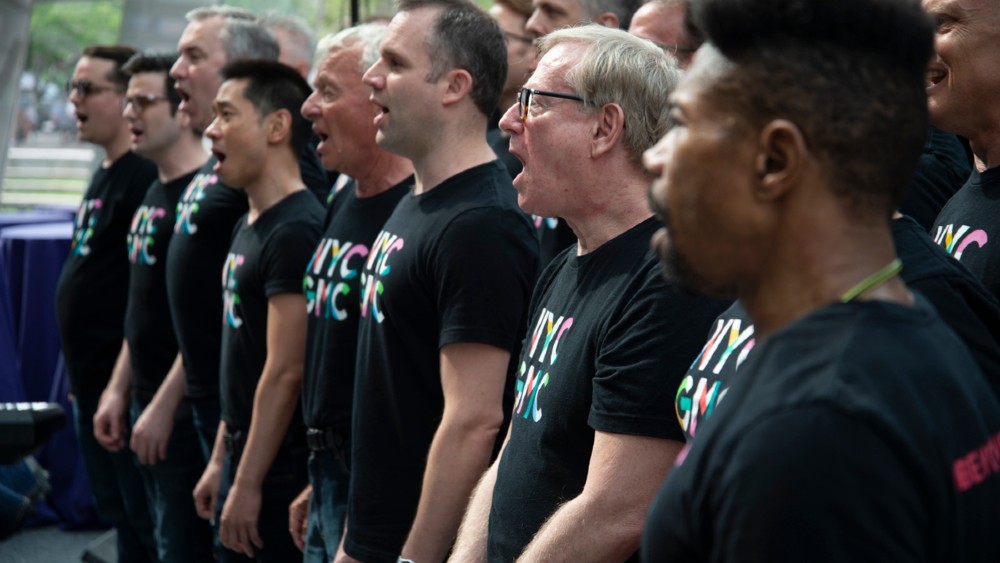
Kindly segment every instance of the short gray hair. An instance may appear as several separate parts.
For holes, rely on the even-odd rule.
[[[583,44],[586,48],[576,64],[565,76],[567,82],[584,100],[584,106],[599,107],[613,102],[622,108],[624,116],[624,144],[635,163],[641,162],[642,153],[657,142],[666,132],[668,113],[667,98],[679,81],[681,72],[671,58],[650,42],[631,35],[623,31],[592,24],[584,26],[561,29],[540,39],[540,58],[560,43]]]
[[[290,41],[290,46],[295,50],[293,58],[307,63],[308,67],[312,67],[315,42],[313,32],[304,19],[293,15],[285,15],[274,12],[269,12],[260,18],[261,24],[273,34],[274,30],[279,29],[286,32]]]
[[[351,49],[360,43],[361,51],[359,66],[362,74],[378,60],[382,43],[387,33],[387,25],[383,23],[367,23],[347,28],[337,33],[328,35],[320,40],[316,52],[317,61],[321,61],[327,57],[332,50]]]
[[[186,13],[186,19],[190,22],[200,22],[215,18],[222,18],[224,23],[220,37],[227,55],[227,61],[231,62],[240,59],[248,59],[277,60],[279,51],[275,38],[260,24],[260,20],[255,14],[241,8],[225,5],[196,8]]]

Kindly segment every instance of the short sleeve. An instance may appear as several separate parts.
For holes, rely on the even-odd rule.
[[[489,208],[478,208],[461,214],[448,225],[434,251],[437,308],[439,317],[439,346],[454,343],[485,343],[514,353],[524,329],[527,303],[534,283],[538,249],[536,240],[526,219],[515,212]]]
[[[266,297],[283,293],[303,293],[303,276],[314,251],[320,234],[319,226],[303,222],[296,222],[282,225],[275,229],[264,248],[262,258],[263,287]]]
[[[592,405],[588,422],[595,430],[684,441],[684,436],[672,408],[676,391],[689,366],[701,349],[709,326],[725,305],[720,302],[686,294],[668,285],[663,279],[655,260],[648,259],[641,277],[642,282],[618,311],[607,311],[611,320],[599,343],[593,382]]]

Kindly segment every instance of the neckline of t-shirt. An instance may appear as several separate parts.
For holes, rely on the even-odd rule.
[[[969,181],[971,185],[983,187],[1000,187],[1000,165],[980,172],[978,169],[974,169],[970,177]]]
[[[418,194],[411,191],[407,196],[416,200],[425,200],[434,197],[434,194],[441,194],[448,193],[463,186],[461,185],[477,175],[484,174],[488,171],[490,167],[500,165],[498,159],[483,163],[461,171],[445,179],[431,189]]]
[[[350,194],[350,207],[355,208],[360,208],[377,205],[387,199],[392,199],[394,194],[400,190],[410,191],[414,184],[414,176],[410,175],[405,179],[382,192],[365,198],[359,198],[355,190],[355,184],[353,183],[343,188],[353,190]]]
[[[636,225],[621,233],[611,239],[593,251],[581,256],[575,252],[576,242],[570,247],[567,265],[574,269],[580,269],[608,255],[613,251],[630,242],[633,236],[638,236],[644,229],[649,228],[655,230],[657,221],[655,217],[649,217]]]

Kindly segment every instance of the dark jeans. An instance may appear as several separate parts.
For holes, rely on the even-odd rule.
[[[93,432],[93,417],[98,406],[99,396],[76,395],[73,403],[74,425],[99,518],[116,528],[118,560],[125,563],[140,563],[145,561],[156,562],[156,551],[154,542],[152,517],[146,499],[142,478],[133,452],[127,448],[115,453],[108,452],[95,440]]]
[[[308,460],[309,480],[313,490],[309,506],[309,516],[305,550],[303,563],[329,563],[335,555],[342,536],[347,507],[347,498],[349,486],[349,474],[343,456],[332,450],[312,451]]]
[[[264,548],[256,550],[254,559],[222,547],[217,561],[224,563],[255,561],[266,563],[286,563],[301,560],[302,554],[295,545],[290,534],[288,507],[308,482],[306,464],[308,451],[304,444],[292,446],[283,443],[265,477],[261,489],[261,505],[257,526]],[[218,527],[228,493],[233,484],[244,445],[241,440],[233,449],[227,448],[219,491],[215,522]]]
[[[166,459],[151,465],[139,465],[146,488],[147,500],[152,510],[158,555],[160,563],[210,563],[214,562],[211,524],[197,515],[192,495],[193,490],[205,467],[189,404],[185,401],[180,404],[175,415],[173,428],[168,443]],[[131,421],[133,426],[147,405],[134,397],[131,408]]]
[[[194,399],[186,398],[185,402],[190,402],[194,428],[197,434],[198,442],[201,448],[204,462],[207,463],[211,456],[220,421],[220,404],[218,398],[212,398]]]

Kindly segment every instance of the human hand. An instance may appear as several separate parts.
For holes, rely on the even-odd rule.
[[[263,542],[259,535],[257,525],[261,504],[261,491],[259,487],[244,487],[239,484],[234,484],[230,490],[222,511],[219,534],[221,543],[228,549],[245,554],[249,557],[254,557],[254,549],[263,549]]]
[[[309,503],[311,495],[311,486],[307,485],[304,489],[292,502],[289,507],[289,531],[292,537],[293,541],[300,551],[304,551],[305,541],[308,525]]]
[[[135,452],[140,463],[147,465],[152,465],[167,458],[167,450],[174,423],[174,412],[155,403],[149,405],[138,418],[133,428],[129,447]]]
[[[101,395],[96,413],[93,418],[94,435],[97,442],[109,452],[118,452],[126,446],[126,434],[127,424],[126,420],[127,400],[117,392],[106,389]]]
[[[218,462],[210,461],[192,492],[197,514],[204,519],[209,520],[213,520],[220,485],[222,468]]]

